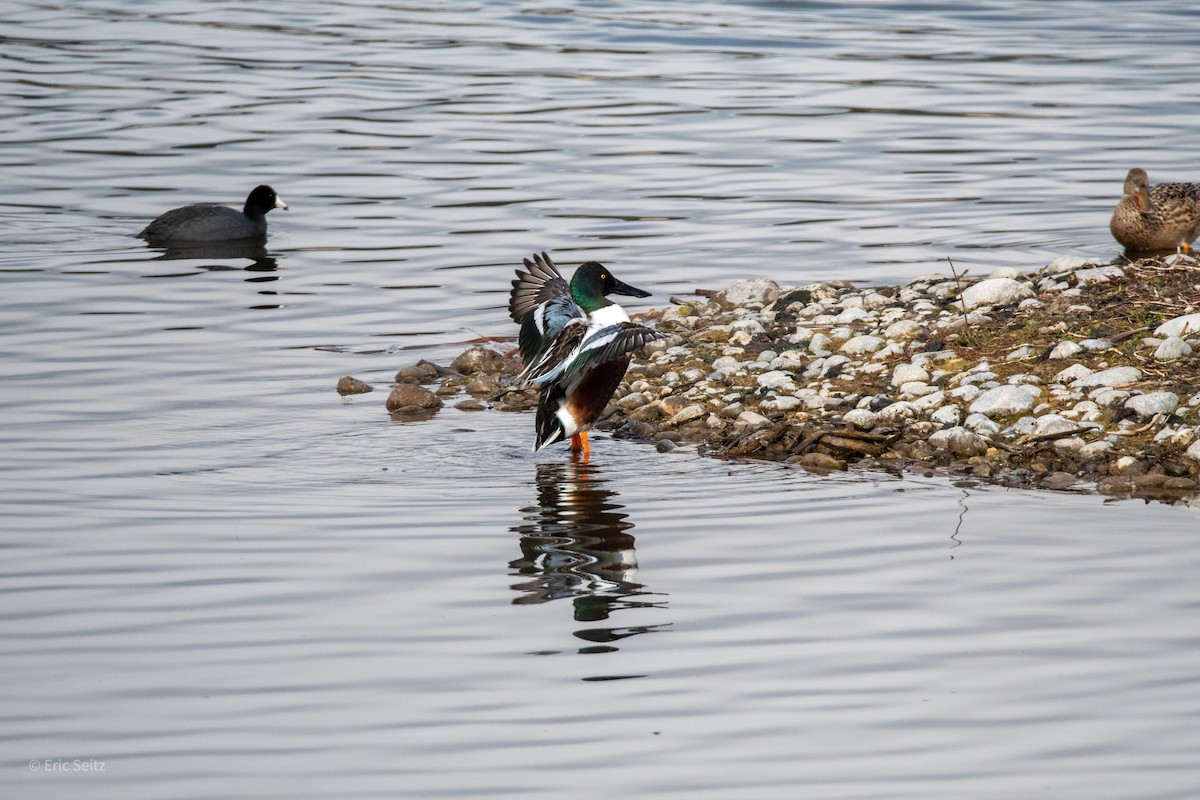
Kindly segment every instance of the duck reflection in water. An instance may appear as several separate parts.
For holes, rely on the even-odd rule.
[[[215,260],[250,259],[253,263],[244,267],[245,271],[264,273],[275,272],[278,268],[278,257],[270,254],[262,240],[249,239],[220,242],[187,243],[154,248],[160,252],[153,260],[211,259]],[[200,267],[209,271],[230,271],[243,268],[219,264]]]
[[[515,572],[529,579],[512,587],[522,594],[513,604],[538,604],[571,597],[574,608],[574,618],[582,623],[606,620],[616,611],[640,608],[666,608],[665,599],[650,600],[658,596],[633,580],[638,568],[634,537],[629,531],[634,527],[607,481],[600,477],[601,470],[585,461],[576,459],[563,463],[542,463],[537,465],[538,506],[522,509],[527,522],[511,529],[520,534],[521,557],[509,563]],[[580,630],[574,635],[599,644],[662,629],[662,625]]]

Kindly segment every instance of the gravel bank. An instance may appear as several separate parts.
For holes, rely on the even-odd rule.
[[[861,288],[840,282],[789,286],[764,278],[738,281],[721,290],[671,298],[672,306],[633,317],[669,335],[640,353],[596,428],[656,442],[662,452],[693,445],[714,456],[767,459],[832,471],[860,465],[946,473],[1014,486],[1099,492],[1171,500],[1193,498],[1200,487],[1200,264],[1187,256],[1112,265],[1076,257],[1062,257],[1032,275],[1005,268],[982,279],[932,273],[903,286]],[[510,388],[520,365],[515,354],[475,345],[446,368],[425,363],[401,370],[387,406],[395,414],[428,417],[446,400],[463,409],[525,411],[536,403],[536,392]]]

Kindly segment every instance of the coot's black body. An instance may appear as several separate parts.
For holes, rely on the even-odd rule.
[[[267,230],[266,214],[274,208],[287,209],[287,205],[270,186],[260,185],[250,193],[242,211],[216,204],[193,204],[169,211],[156,218],[138,236],[154,244],[171,244],[230,241],[265,237]]]

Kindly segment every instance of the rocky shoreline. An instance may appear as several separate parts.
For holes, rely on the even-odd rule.
[[[739,280],[724,289],[671,298],[671,307],[633,315],[668,335],[640,352],[596,428],[655,442],[662,452],[691,444],[714,456],[773,460],[815,469],[842,470],[850,465],[943,473],[1012,486],[1088,491],[1175,501],[1194,498],[1200,490],[1200,263],[1187,255],[1120,263],[1063,256],[1032,275],[1005,268],[983,278],[931,273],[904,286],[864,287],[828,282],[789,287],[768,279]],[[520,365],[513,348],[475,345],[458,357],[449,368],[423,363],[400,370],[386,407],[399,417],[430,416],[446,401],[466,410],[526,411],[536,405],[536,391],[511,388]],[[343,377],[338,389],[343,395],[365,390]]]

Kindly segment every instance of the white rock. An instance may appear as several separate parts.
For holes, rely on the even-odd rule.
[[[779,286],[775,281],[764,278],[748,278],[732,282],[724,291],[724,301],[733,305],[745,305],[751,303],[768,303],[779,295]]]
[[[940,407],[945,403],[945,393],[941,391],[934,391],[934,392],[921,396],[912,401],[915,408],[922,413],[926,413],[933,409]]]
[[[1150,417],[1159,413],[1171,413],[1179,406],[1179,395],[1168,391],[1159,391],[1132,396],[1125,401],[1124,407],[1133,411],[1141,417]]]
[[[917,412],[912,403],[902,401],[898,401],[880,410],[876,415],[877,422],[880,424],[898,424],[913,419],[917,416]]]
[[[1085,257],[1073,255],[1066,255],[1057,257],[1046,266],[1044,271],[1049,274],[1060,274],[1074,271],[1079,269],[1102,261],[1102,259]]]
[[[873,318],[874,315],[860,307],[851,307],[846,309],[836,316],[834,322],[839,325],[847,325],[864,319]]]
[[[1052,349],[1048,357],[1049,359],[1058,360],[1070,358],[1083,351],[1082,347],[1074,342],[1069,340],[1064,340]]]
[[[1012,304],[1020,300],[1034,295],[1034,290],[1030,284],[1014,280],[1010,278],[988,278],[965,289],[962,294],[962,302],[968,310],[974,308],[985,305],[991,306]]]
[[[1111,451],[1114,447],[1113,443],[1103,440],[1085,444],[1078,452],[1079,457],[1086,459],[1094,458],[1102,456]]]
[[[1000,377],[994,372],[984,370],[979,372],[970,372],[960,380],[960,385],[978,384],[987,382]]]
[[[990,278],[1006,278],[1015,279],[1021,277],[1022,273],[1014,267],[998,267],[990,272],[988,276]]]
[[[1155,359],[1159,361],[1173,361],[1192,354],[1192,347],[1186,342],[1178,336],[1172,335],[1166,338],[1156,349],[1154,355]]]
[[[983,414],[974,413],[968,415],[963,423],[964,426],[978,433],[988,435],[997,433],[1001,430],[1001,426]]]
[[[928,381],[930,377],[929,372],[922,367],[915,364],[906,363],[902,363],[896,365],[892,373],[891,384],[897,386],[914,381]]]
[[[825,333],[817,333],[812,336],[808,346],[808,350],[815,355],[822,356],[828,356],[831,352],[832,340]]]
[[[1200,313],[1195,313],[1174,318],[1163,323],[1154,331],[1154,335],[1160,337],[1174,336],[1185,337],[1200,332]]]
[[[862,297],[862,303],[865,308],[870,309],[877,309],[885,307],[891,302],[889,298],[873,291],[866,294]]]
[[[1030,345],[1023,345],[1010,352],[1005,358],[1008,361],[1022,359],[1033,356],[1037,351]]]
[[[907,319],[903,319],[889,325],[884,331],[884,335],[890,339],[905,339],[914,337],[920,329],[920,324],[913,320]]]
[[[1075,273],[1078,285],[1087,285],[1091,284],[1104,283],[1125,277],[1125,272],[1121,268],[1114,265],[1109,265],[1085,269],[1079,269]]]
[[[1032,416],[1023,416],[1002,431],[1002,434],[1010,437],[1014,437],[1031,434],[1036,426],[1036,418]]]
[[[757,378],[757,382],[760,387],[764,387],[775,390],[790,392],[795,392],[794,375],[791,373],[780,370],[774,370],[760,374]],[[792,388],[786,388],[790,385]]]
[[[1001,385],[984,392],[972,402],[969,409],[971,413],[979,413],[990,417],[1003,416],[1027,412],[1032,409],[1037,396],[1029,386],[1021,386]]]
[[[960,424],[961,418],[961,409],[955,405],[944,405],[933,412],[930,416],[931,421],[941,425],[952,426],[956,426]]]
[[[949,452],[955,455],[970,457],[986,454],[989,443],[978,434],[963,427],[956,426],[944,430],[938,431],[928,437],[928,442],[932,447]]]
[[[769,424],[770,420],[766,417],[755,412],[747,410],[741,413],[737,418],[737,422],[744,427],[752,429],[759,428]]]
[[[951,389],[948,393],[951,397],[962,401],[966,403],[970,403],[984,391],[976,386],[971,384]]]
[[[854,356],[872,353],[879,350],[885,346],[886,342],[883,338],[871,335],[859,335],[849,339],[840,347],[840,352]]]
[[[1066,384],[1092,374],[1092,370],[1080,364],[1075,364],[1058,372],[1053,378],[1054,382],[1059,383]]]
[[[844,422],[851,425],[858,430],[863,431],[868,431],[875,427],[876,423],[876,414],[866,409],[858,408],[846,412],[843,417]]]
[[[1054,440],[1053,447],[1060,452],[1072,455],[1078,455],[1086,445],[1086,441],[1077,435]]]
[[[1080,347],[1091,352],[1101,352],[1110,349],[1114,346],[1112,342],[1106,339],[1086,339],[1079,342]]]
[[[744,331],[751,334],[761,333],[765,333],[766,329],[760,321],[752,317],[742,317],[731,323],[730,328],[731,332],[739,332]]]
[[[1106,387],[1113,388],[1135,383],[1142,379],[1142,373],[1134,367],[1115,367],[1087,375],[1072,382],[1071,387],[1079,389],[1093,387]]]
[[[715,359],[712,364],[713,370],[721,372],[726,375],[730,375],[737,372],[742,366],[742,363],[730,356],[722,356]]]
[[[1200,462],[1200,440],[1198,440],[1188,447],[1185,453],[1185,455],[1189,458]]]
[[[899,387],[900,394],[909,398],[927,395],[937,391],[936,387],[922,381],[910,381],[903,384]]]
[[[760,407],[768,411],[778,411],[785,412],[795,409],[801,405],[801,400],[793,396],[784,395],[767,399],[760,404]]]
[[[1047,414],[1038,418],[1033,433],[1036,436],[1044,436],[1056,434],[1074,430],[1080,426],[1073,421],[1056,414]]]
[[[1040,383],[1042,379],[1038,376],[1033,374],[1025,374],[1023,373],[1010,376],[1006,382],[1011,385],[1035,385]]]
[[[684,407],[667,422],[671,425],[679,425],[693,420],[703,416],[707,416],[708,412],[704,406],[697,404],[693,404]]]

